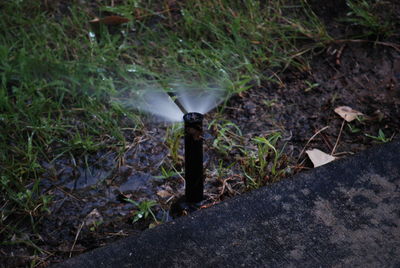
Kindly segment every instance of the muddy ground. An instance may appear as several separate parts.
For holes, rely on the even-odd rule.
[[[285,146],[284,152],[287,158],[288,176],[312,168],[312,164],[304,153],[304,149],[317,148],[330,154],[336,145],[334,156],[347,157],[380,142],[364,134],[376,136],[381,129],[387,139],[397,138],[400,128],[400,49],[392,46],[370,42],[337,42],[320,51],[310,62],[310,68],[303,71],[287,70],[280,74],[281,84],[262,81],[261,85],[254,85],[250,90],[231,97],[222,113],[212,112],[206,115],[205,125],[217,117],[233,122],[241,129],[243,136],[242,142],[249,141],[251,137],[264,136],[274,132],[280,132],[282,136],[279,147]],[[132,214],[136,207],[123,199],[142,200],[155,200],[159,203],[154,209],[158,219],[164,221],[172,220],[168,210],[174,199],[183,193],[183,178],[177,175],[165,179],[159,178],[161,166],[168,167],[171,162],[168,149],[164,144],[167,125],[147,122],[144,130],[137,132],[125,131],[130,146],[122,157],[113,152],[99,152],[88,159],[88,168],[84,159],[76,159],[76,168],[71,159],[62,159],[53,164],[42,163],[48,170],[43,176],[42,190],[53,197],[51,213],[43,219],[37,227],[39,236],[32,234],[31,239],[39,240],[38,246],[44,251],[39,260],[43,267],[81,253],[107,244],[126,236],[136,234],[149,227],[152,222],[151,217],[146,220],[132,223]],[[233,150],[224,156],[212,146],[217,129],[211,128],[205,135],[206,197],[205,207],[235,195],[247,191],[246,182],[238,163],[222,175],[216,173],[221,162],[225,168],[240,158],[240,154]],[[26,246],[1,247],[2,254],[14,254],[6,258],[7,267],[27,265],[31,260],[31,250]],[[342,104],[364,113],[363,119],[347,123],[333,111]],[[313,134],[321,132],[311,140]]]

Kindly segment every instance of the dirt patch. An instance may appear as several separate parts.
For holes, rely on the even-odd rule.
[[[228,108],[229,117],[245,131],[259,136],[274,130],[282,130],[290,148],[288,153],[296,158],[312,135],[328,125],[328,128],[310,142],[309,147],[318,148],[326,152],[331,153],[340,133],[341,135],[335,153],[352,154],[378,142],[364,134],[376,136],[381,129],[389,139],[398,133],[400,124],[398,116],[400,105],[399,70],[400,62],[399,53],[394,49],[383,46],[373,47],[369,44],[361,44],[347,43],[340,46],[335,45],[330,47],[311,62],[311,69],[307,72],[301,73],[288,71],[281,76],[282,82],[281,86],[274,84],[268,84],[250,90],[241,96],[236,96],[230,100]],[[365,115],[364,120],[348,123],[343,121],[334,111],[336,107],[344,105],[352,107]],[[337,56],[330,53],[338,49],[342,51],[339,65]]]

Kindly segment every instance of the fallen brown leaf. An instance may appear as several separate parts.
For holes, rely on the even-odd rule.
[[[92,210],[85,218],[84,224],[87,226],[91,226],[96,224],[96,222],[101,222],[103,221],[103,217],[102,216],[96,208]]]
[[[350,107],[346,106],[341,106],[336,108],[333,110],[345,120],[348,122],[350,122],[357,118],[357,116],[359,116],[363,115],[361,112],[354,110]]]
[[[171,196],[173,195],[169,192],[165,190],[161,190],[157,192],[158,193],[156,194],[162,198],[166,198]]]
[[[90,21],[89,22],[93,24],[100,24],[100,23],[108,25],[118,25],[129,22],[130,20],[127,18],[119,16],[107,16],[103,18],[96,18]]]

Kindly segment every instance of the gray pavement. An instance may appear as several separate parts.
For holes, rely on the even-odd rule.
[[[56,267],[361,267],[400,267],[400,141],[395,141],[358,154],[297,175],[292,178],[231,199],[211,208],[202,210],[146,231],[139,235],[127,238],[103,248],[97,249],[68,260]]]

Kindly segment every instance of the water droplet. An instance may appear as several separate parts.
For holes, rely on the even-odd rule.
[[[132,66],[133,67],[128,67],[127,70],[127,72],[134,72],[132,73],[136,72],[137,72],[137,71],[136,67]]]
[[[95,33],[90,31],[88,35],[89,35],[89,39],[92,43],[95,42],[96,42],[96,37]]]

